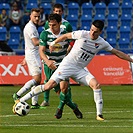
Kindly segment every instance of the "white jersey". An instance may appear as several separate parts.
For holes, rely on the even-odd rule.
[[[36,27],[32,21],[29,21],[26,25],[24,29],[24,33],[25,47],[25,54],[26,58],[32,58],[32,54],[33,56],[36,55],[38,56],[39,54],[39,50],[38,52],[39,46],[34,46],[34,45],[31,39],[34,38],[38,38],[39,40],[39,35]]]
[[[62,62],[61,62],[59,66],[51,77],[57,84],[62,80],[66,80],[70,78],[70,77],[74,79],[76,81],[85,85],[89,85],[90,80],[95,77],[87,70],[85,68],[90,62],[93,58],[99,51],[105,49],[103,50],[111,51],[113,48],[108,42],[103,39],[104,38],[99,37],[95,40],[93,40],[90,38],[89,31],[85,31],[83,30],[81,31],[76,31],[72,32],[72,37],[73,39],[77,39],[75,42],[75,43],[69,54],[65,57],[64,58]]]
[[[78,67],[82,67],[83,68],[87,66],[88,64],[99,51],[102,50],[111,51],[113,48],[109,43],[99,36],[96,40],[93,40],[90,38],[89,31],[79,30],[80,31],[76,31],[72,32],[72,38],[74,39],[78,39],[75,42],[75,43],[72,49],[69,54],[65,57],[62,63],[64,64],[65,62],[65,64],[74,65]]]
[[[36,75],[41,74],[42,67],[41,65],[41,61],[39,53],[39,46],[35,46],[32,41],[32,38],[38,38],[39,40],[39,35],[36,27],[32,21],[29,21],[26,25],[24,29],[24,33],[25,47],[25,57],[30,73],[32,76]]]

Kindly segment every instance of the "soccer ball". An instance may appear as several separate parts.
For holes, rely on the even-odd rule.
[[[30,110],[30,107],[28,103],[24,102],[20,102],[16,104],[18,105],[15,106],[15,113],[20,116],[24,116],[28,114]]]

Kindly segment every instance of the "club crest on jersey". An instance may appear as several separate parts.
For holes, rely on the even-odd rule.
[[[99,46],[99,44],[95,43],[95,48],[98,48]]]

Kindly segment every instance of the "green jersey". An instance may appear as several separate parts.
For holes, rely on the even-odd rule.
[[[61,28],[63,28],[68,32],[72,32],[72,27],[68,21],[62,18],[62,21]],[[45,30],[49,28],[49,25],[47,20],[44,27],[45,29]]]
[[[49,46],[50,43],[60,36],[68,32],[63,28],[60,28],[60,33],[57,35],[53,34],[50,29],[50,28],[46,30],[43,30],[40,35],[40,44],[41,46],[45,46],[46,47],[45,54],[47,55],[48,59],[53,60],[54,60],[58,63],[60,63],[62,60],[66,55],[68,46],[69,46],[69,41],[67,40],[62,42],[58,42],[60,43],[54,45],[55,49],[52,53],[50,53]]]

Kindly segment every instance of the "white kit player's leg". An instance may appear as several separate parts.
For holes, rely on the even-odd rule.
[[[13,109],[12,110],[14,114],[15,112],[15,107],[18,102],[24,102],[33,97],[34,96],[38,95],[44,91],[43,87],[44,89],[44,85],[39,85],[37,86],[32,90],[28,93],[18,100],[15,100],[15,104],[13,105]]]
[[[28,90],[32,88],[31,87],[37,84],[35,80],[33,79],[31,80],[30,80],[27,82],[25,84],[17,93],[18,96],[20,96]]]
[[[45,84],[45,85],[43,84],[43,85],[39,85],[35,87],[34,89],[31,90],[30,92],[25,95],[22,98],[20,98],[20,101],[23,102],[33,97],[33,96],[39,95],[41,93],[44,92],[45,90],[49,90],[56,86],[58,83],[55,82],[54,80],[49,80],[50,81]],[[44,86],[46,86],[44,87]],[[45,88],[45,89],[44,88]]]
[[[39,85],[37,86],[28,93],[21,98],[20,99],[21,102],[24,102],[33,97],[37,95],[38,95],[44,91],[43,87],[44,89],[44,85]]]
[[[102,115],[103,103],[102,94],[102,90],[97,88],[97,89],[92,88],[95,86],[96,86],[97,82],[94,76],[85,68],[86,69],[79,70],[80,73],[76,75],[76,79],[80,79],[76,81],[80,81],[80,83],[82,83],[87,86],[89,86],[93,89],[94,95],[94,100],[96,104],[97,118],[95,119],[100,120],[102,120],[100,121],[104,120],[103,116]],[[79,77],[81,78],[78,78]]]
[[[95,119],[100,120],[102,120],[100,121],[104,120],[103,116],[102,115],[103,103],[102,94],[102,90],[100,89],[95,89],[97,90],[93,90],[94,94],[94,100],[96,104],[97,118]]]
[[[96,104],[97,111],[97,115],[103,114],[102,113],[103,103],[102,94],[102,90],[101,89],[92,90],[94,91],[94,100]]]
[[[38,104],[38,95],[34,96],[32,98],[32,105],[34,105]],[[30,89],[32,90],[35,89],[36,86],[34,86]]]
[[[27,90],[31,89],[31,87],[37,84],[35,80],[33,79],[31,80],[30,80],[27,82],[25,84],[18,92],[13,94],[13,97],[14,101],[20,98],[22,94],[26,92]]]

